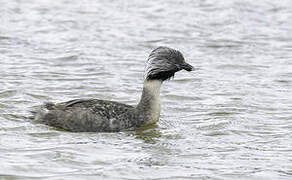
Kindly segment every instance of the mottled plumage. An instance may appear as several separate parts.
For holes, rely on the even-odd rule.
[[[183,69],[190,71],[193,69],[191,65],[187,64],[184,59],[182,54],[178,51],[167,47],[159,47],[152,51],[148,59],[146,68],[144,85],[142,95],[140,101],[137,106],[132,106],[112,101],[93,99],[78,99],[66,102],[54,104],[55,103],[48,103],[40,107],[35,113],[34,118],[37,122],[41,122],[45,124],[66,130],[76,132],[115,132],[123,130],[132,129],[139,127],[143,125],[155,123],[159,120],[160,112],[160,98],[159,100],[160,88],[162,82],[174,76],[174,73]]]

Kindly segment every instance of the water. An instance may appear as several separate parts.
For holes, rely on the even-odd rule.
[[[25,0],[0,0],[0,133],[0,179],[43,179],[47,180],[72,179],[132,179],[250,179],[292,179],[292,32],[292,2],[288,0],[278,1],[261,0],[257,1],[247,0],[213,1],[209,0],[193,1],[162,0],[158,1],[127,1],[117,0],[107,1]],[[33,123],[26,118],[33,106],[49,101],[59,102],[79,98],[96,98],[112,100],[135,105],[139,98],[142,87],[144,64],[151,50],[160,45],[170,46],[183,52],[187,61],[200,70],[191,73],[185,72],[178,72],[174,80],[164,83],[161,91],[162,109],[160,122],[155,126],[129,132],[113,133],[72,133]]]

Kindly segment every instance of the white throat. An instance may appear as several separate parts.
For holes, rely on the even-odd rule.
[[[146,121],[145,124],[150,124],[154,123],[158,121],[160,116],[160,86],[161,88],[162,81],[158,80],[145,80],[144,83],[143,89],[143,93],[139,104],[138,105],[140,110],[144,112],[146,117]]]
[[[147,80],[144,82],[144,86],[143,88],[147,90],[149,93],[154,99],[158,99],[159,101],[160,97],[160,89],[162,82],[163,81],[157,80]]]

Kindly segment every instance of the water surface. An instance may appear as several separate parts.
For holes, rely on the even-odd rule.
[[[156,1],[125,1],[119,0],[105,1],[30,0],[22,1],[14,0],[6,1],[0,0],[0,144],[0,179],[43,179],[47,180],[72,179],[122,179],[126,180],[151,179],[258,179],[292,179],[292,173],[292,32],[292,2],[288,0],[278,1],[261,0],[257,1],[246,0],[214,1],[209,0],[191,1],[160,0]],[[191,73],[185,72],[178,72],[174,80],[164,83],[161,92],[162,109],[161,118],[157,125],[135,131],[115,133],[72,133],[33,123],[27,118],[32,107],[48,101],[60,102],[77,98],[97,98],[117,101],[134,105],[138,102],[142,88],[144,64],[151,49],[161,45],[170,46],[183,52],[187,61],[200,70]]]

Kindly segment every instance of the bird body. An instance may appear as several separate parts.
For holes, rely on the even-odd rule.
[[[74,132],[116,132],[124,130],[134,129],[141,126],[155,123],[159,120],[160,114],[160,89],[162,82],[174,76],[174,73],[182,69],[189,71],[193,70],[192,66],[186,63],[182,55],[179,51],[165,47],[159,47],[152,51],[148,59],[146,68],[144,84],[141,98],[137,106],[128,105],[113,101],[94,99],[78,99],[56,104],[52,103],[48,103],[42,106],[35,112],[34,119],[39,122],[55,127]]]

